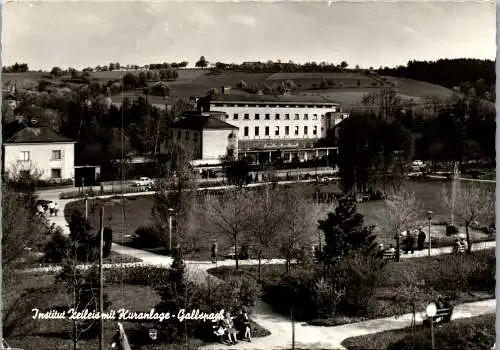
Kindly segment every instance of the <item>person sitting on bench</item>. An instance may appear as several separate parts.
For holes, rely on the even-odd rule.
[[[235,344],[238,343],[237,336],[236,338],[237,331],[234,327],[233,319],[232,318],[229,312],[227,312],[224,320],[226,331],[227,336],[228,334],[228,340],[231,345],[231,343]]]

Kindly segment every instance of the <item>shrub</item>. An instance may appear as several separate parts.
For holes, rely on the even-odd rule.
[[[447,225],[446,228],[446,235],[451,236],[449,235],[454,235],[459,233],[459,231],[457,227],[453,225]]]
[[[136,229],[135,234],[133,241],[134,246],[141,248],[152,248],[166,245],[166,242],[163,236],[155,226],[151,225],[142,225]]]
[[[70,243],[68,238],[63,234],[61,229],[58,227],[55,233],[53,233],[51,239],[47,243],[44,248],[44,261],[50,263],[59,263],[63,260],[67,253],[70,247]]]
[[[169,273],[169,269],[165,269],[164,267],[146,266],[128,266],[126,267],[116,267],[104,270],[104,275],[106,283],[113,284],[121,284],[142,285],[151,286],[154,288],[167,284]]]
[[[330,317],[335,314],[338,305],[344,296],[345,290],[337,287],[334,283],[329,283],[323,279],[319,279],[313,286],[313,294],[315,307],[320,318],[326,318]]]
[[[490,315],[473,319],[466,322],[453,322],[443,327],[436,330],[435,337],[435,349],[442,349],[471,350],[490,349],[495,342],[495,315]],[[423,329],[413,336],[409,335],[391,345],[386,349],[391,350],[410,350],[431,349],[431,341],[429,336],[428,329]]]

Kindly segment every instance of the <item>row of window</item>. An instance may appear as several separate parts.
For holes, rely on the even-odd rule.
[[[264,136],[270,136],[270,128],[271,127],[268,126],[264,127]],[[284,136],[289,136],[290,134],[290,127],[285,125],[284,130]],[[260,136],[260,128],[259,126],[255,126],[254,131],[254,136]],[[275,125],[274,136],[280,136],[280,127]],[[293,135],[298,136],[299,134],[299,126],[295,126]],[[249,127],[244,127],[244,136],[248,137],[249,135]],[[308,135],[308,126],[304,126],[303,129],[303,135]],[[312,135],[317,135],[317,126],[314,126],[312,130]]]
[[[21,151],[20,154],[20,160],[23,161],[30,161],[31,159],[31,155],[30,151]],[[62,158],[62,151],[60,150],[52,150],[51,159],[52,160],[61,160]]]
[[[247,107],[268,108],[335,108],[335,105],[293,105],[271,104],[264,105],[258,104],[229,104],[215,103],[210,104],[215,107]]]
[[[250,120],[250,114],[246,113],[242,116],[244,120]],[[265,114],[264,116],[264,120],[269,120],[271,119],[271,115],[269,114]],[[318,115],[316,114],[311,115],[311,120],[318,120]],[[235,113],[234,115],[233,113],[233,120],[238,120],[239,118],[239,114]],[[260,120],[260,114],[254,114],[254,120]],[[275,114],[274,117],[275,120],[280,120],[281,117],[280,114]],[[284,114],[284,120],[290,120],[290,114]],[[295,114],[294,116],[294,120],[300,120],[300,114]],[[309,116],[308,114],[304,114],[302,120],[309,120]],[[324,120],[325,116],[323,113],[320,117]],[[230,115],[226,115],[226,119],[228,119]]]
[[[194,142],[198,142],[198,132],[194,131],[196,132],[193,132],[193,140]],[[185,140],[189,140],[190,138],[190,133],[189,131],[185,131]],[[177,133],[177,138],[179,141],[182,137],[182,132],[179,130]]]

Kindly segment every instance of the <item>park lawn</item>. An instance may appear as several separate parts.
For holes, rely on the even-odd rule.
[[[67,306],[66,294],[55,283],[55,275],[39,274],[30,274],[17,281],[16,285],[11,287],[17,291],[30,291],[29,297],[24,299],[25,303],[22,308],[22,327],[16,327],[15,331],[7,339],[9,345],[23,349],[39,349],[43,350],[62,349],[72,349],[72,342],[68,332],[71,325],[70,320],[32,320],[33,313],[32,309],[48,310]],[[124,308],[134,312],[149,312],[161,300],[153,287],[146,285],[140,285],[127,283],[119,284],[119,277],[104,286],[104,293],[111,302],[110,309],[117,310]],[[148,322],[138,322],[124,321],[123,325],[133,348],[154,349],[139,335],[144,334],[144,329],[150,328],[153,324]],[[116,321],[104,320],[104,341],[106,345],[110,344],[116,328]],[[83,339],[78,343],[80,349],[98,349],[98,338],[90,339]],[[251,321],[255,331],[254,337],[268,336],[270,332]],[[161,349],[181,349],[180,344],[162,344]],[[189,339],[190,345],[199,345],[204,343],[197,339]]]
[[[132,236],[140,225],[147,225],[150,220],[153,203],[152,196],[135,196],[125,197],[123,207],[121,197],[101,199],[89,199],[89,215],[92,225],[97,229],[99,225],[99,207],[104,205],[104,224],[113,230],[113,242],[121,244],[130,245],[132,241]],[[448,209],[442,204],[441,193],[443,186],[450,186],[451,182],[436,180],[424,180],[422,181],[408,181],[406,185],[407,189],[414,192],[417,199],[421,202],[422,214],[420,219],[424,226],[427,235],[427,210],[434,210],[433,223],[439,223],[445,221],[450,221],[450,214]],[[358,204],[358,211],[364,215],[366,225],[376,225],[375,232],[378,237],[378,242],[385,244],[394,244],[394,233],[385,231],[381,226],[381,216],[385,208],[385,201],[369,201]],[[285,186],[300,187],[306,197],[313,198],[317,190],[324,192],[340,193],[339,183],[332,182],[328,184],[304,183]],[[434,247],[452,245],[455,240],[454,236],[447,237],[444,233],[445,226],[432,225]],[[208,260],[210,256],[210,241],[205,245],[200,245],[200,250],[184,258],[190,260]],[[490,235],[471,229],[471,237],[473,242],[494,240],[496,235]],[[84,212],[84,202],[79,200],[66,204],[65,211],[66,219],[74,208]],[[320,215],[325,216],[329,210],[334,210],[334,205],[324,204]],[[222,253],[229,248],[230,244],[220,243],[219,248]],[[154,251],[159,254],[164,254],[163,246]],[[481,185],[491,186],[493,192],[495,189],[495,183]],[[220,242],[224,242],[223,237],[215,237]]]
[[[489,350],[495,341],[495,332],[496,314],[489,314],[481,316],[470,318],[455,320],[448,324],[437,327],[435,333],[436,349],[480,349]],[[385,349],[389,346],[405,338],[411,337],[411,329],[406,329],[377,333],[363,336],[348,338],[342,342],[343,346],[350,350],[371,349]],[[422,338],[429,337],[429,331],[428,327],[418,326],[414,337]],[[464,340],[461,348],[456,342],[449,342],[456,335],[455,339]],[[473,335],[473,338],[469,338],[468,335]]]
[[[111,251],[110,255],[103,259],[103,263],[106,264],[132,263],[140,262],[143,260],[127,255],[121,254]],[[28,268],[45,267],[61,265],[57,263],[50,263],[44,262],[43,257],[35,260],[31,261],[25,265]]]
[[[495,259],[495,249],[472,252],[472,256],[451,254],[429,257],[405,259],[398,263],[394,261],[388,262],[384,269],[378,286],[375,291],[374,302],[371,306],[369,316],[362,318],[349,318],[342,315],[326,319],[309,320],[311,324],[329,326],[354,322],[365,320],[393,316],[397,312],[393,301],[399,286],[403,284],[407,275],[416,276],[419,280],[423,279],[438,292],[444,295],[452,293],[456,287],[455,283],[457,274],[465,275],[468,285],[463,287],[452,296],[452,304],[458,304],[488,299],[495,298],[493,278],[495,271],[494,265]],[[239,271],[232,267],[221,267],[208,270],[208,272],[221,279],[227,279],[231,277],[240,277],[244,279],[257,279],[258,266],[240,266]],[[285,265],[262,265],[261,276],[264,284],[271,284],[279,282],[282,275],[286,274]],[[411,308],[409,307],[405,312],[411,313]]]

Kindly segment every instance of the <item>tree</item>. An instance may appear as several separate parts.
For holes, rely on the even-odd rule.
[[[203,68],[208,66],[208,60],[207,62],[204,56],[201,56],[199,60],[195,63],[195,67],[199,67]]]
[[[419,216],[420,206],[419,202],[416,199],[414,193],[403,190],[393,191],[387,195],[385,202],[386,208],[379,213],[380,217],[383,218],[383,229],[393,233],[396,240],[396,259],[399,263],[400,257],[400,239],[401,233],[405,230],[409,231],[419,224],[417,222]]]
[[[225,243],[234,245],[236,252],[235,256],[236,262],[236,269],[239,269],[239,262],[238,249],[244,241],[244,235],[250,231],[251,222],[249,220],[251,208],[251,202],[249,193],[244,189],[229,189],[220,194],[212,195],[206,195],[203,207],[206,221],[211,224],[204,229],[206,233],[221,235],[227,240]]]
[[[61,75],[62,75],[62,69],[60,67],[54,66],[56,67],[53,67],[50,74],[56,77],[57,77]]]
[[[354,253],[360,253],[364,255],[369,255],[373,254],[377,245],[375,241],[376,237],[373,233],[373,227],[364,226],[364,220],[363,215],[357,212],[356,200],[352,197],[347,196],[339,199],[339,203],[334,212],[330,212],[325,220],[319,220],[319,228],[324,234],[326,244],[322,252],[319,257],[324,262],[327,269],[334,264],[341,258],[352,255]]]
[[[490,222],[494,222],[495,209],[495,200],[494,198],[495,192],[485,186],[484,184],[471,182],[462,182],[455,194],[444,186],[442,192],[442,197],[445,204],[451,211],[452,209],[456,218],[464,224],[466,231],[466,235],[468,247],[468,253],[471,253],[472,245],[469,229],[472,224],[480,220],[490,220]]]
[[[342,61],[340,65],[340,67],[344,69],[348,67],[348,65],[347,61]]]

